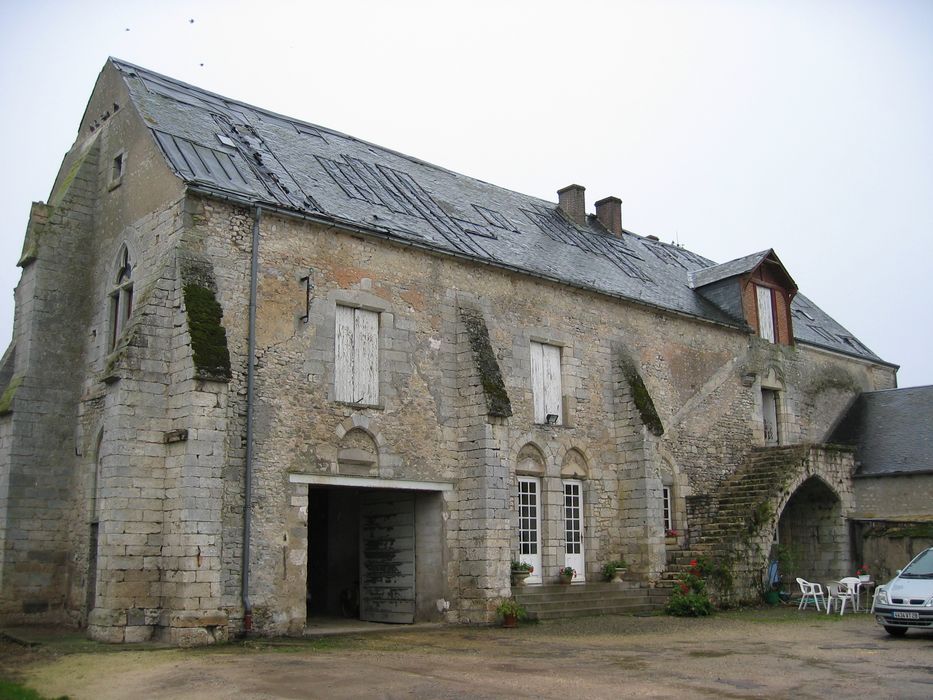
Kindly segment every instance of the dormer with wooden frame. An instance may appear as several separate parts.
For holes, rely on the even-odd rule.
[[[791,309],[791,302],[799,289],[773,250],[770,249],[725,263],[690,273],[691,286],[699,294],[737,320],[745,321],[762,338],[776,344],[794,345],[794,336]]]

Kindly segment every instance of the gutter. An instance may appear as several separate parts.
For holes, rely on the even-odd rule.
[[[258,269],[259,235],[262,216],[262,207],[257,204],[253,218],[250,275],[247,369],[246,448],[244,499],[243,545],[241,587],[241,594],[244,611],[243,623],[245,635],[252,630],[252,606],[249,594],[252,483],[254,442],[253,425],[254,403],[257,287]]]
[[[438,257],[449,257],[497,269],[507,270],[524,276],[547,281],[566,287],[578,289],[601,296],[620,300],[671,316],[685,318],[719,327],[746,332],[747,325],[706,318],[617,293],[580,283],[562,279],[546,273],[528,270],[512,264],[488,260],[406,239],[393,235],[390,229],[374,226],[367,226],[330,215],[304,213],[285,207],[263,202],[262,207],[267,211],[287,218],[315,223],[370,237],[374,237],[419,250]],[[186,187],[189,192],[240,206],[260,206],[257,202],[229,190],[188,181]]]
[[[563,286],[579,289],[602,296],[617,299],[658,312],[747,333],[752,332],[748,324],[711,319],[682,311],[665,307],[632,297],[564,279],[542,272],[525,269],[512,264],[488,260],[445,249],[441,249],[394,235],[390,229],[376,226],[367,226],[331,215],[306,213],[278,205],[265,203],[263,207],[267,210],[284,217],[330,226],[336,226],[346,231],[384,239],[440,257],[451,257],[548,281]],[[259,206],[257,202],[249,199],[234,191],[200,182],[186,181],[186,188],[190,192],[240,206],[249,205]],[[866,357],[843,349],[822,345],[795,337],[795,345],[801,344],[818,351],[833,355],[840,355],[872,365],[886,367],[897,370],[900,366],[877,357]]]

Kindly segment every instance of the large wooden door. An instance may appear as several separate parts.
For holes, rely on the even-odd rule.
[[[415,611],[415,535],[414,496],[396,492],[365,492],[361,494],[360,511],[360,619],[379,622],[400,623],[413,623]]]

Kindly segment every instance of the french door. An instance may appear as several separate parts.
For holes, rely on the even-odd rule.
[[[519,557],[520,561],[530,564],[533,568],[531,575],[526,579],[526,583],[541,583],[541,537],[540,478],[519,476],[518,483]]]
[[[572,567],[576,572],[573,581],[584,581],[585,575],[583,516],[583,482],[576,480],[563,480],[564,500],[564,518],[565,552],[564,566]]]

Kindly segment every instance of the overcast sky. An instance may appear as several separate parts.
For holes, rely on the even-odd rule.
[[[46,200],[63,155],[70,148],[92,87],[109,54],[224,95],[341,131],[511,189],[556,201],[556,189],[574,182],[587,187],[587,205],[610,194],[623,198],[625,228],[678,243],[719,262],[773,247],[803,292],[884,359],[901,365],[900,386],[933,384],[930,262],[933,254],[933,1],[822,2],[818,1],[556,2],[463,1],[179,2],[0,0],[0,125],[6,141],[0,196],[4,213],[0,250],[0,343],[10,338],[18,259],[31,201]]]

